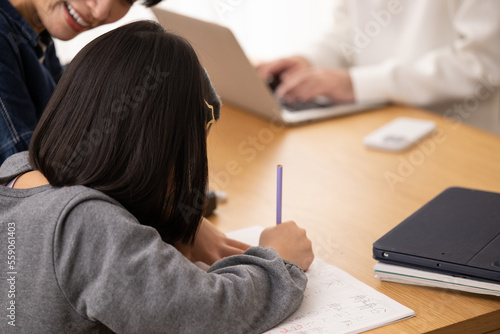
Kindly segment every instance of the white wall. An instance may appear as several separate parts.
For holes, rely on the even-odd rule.
[[[307,45],[307,41],[328,27],[332,19],[331,0],[164,0],[158,6],[196,17],[226,25],[232,29],[247,54],[251,59],[260,60],[271,59],[284,55],[292,54],[297,50]],[[123,24],[139,19],[154,19],[152,12],[141,5],[136,3],[125,17],[116,23],[97,28],[81,34],[71,41],[64,42],[55,40],[59,57],[62,63],[68,63],[80,49],[91,40],[103,33]]]

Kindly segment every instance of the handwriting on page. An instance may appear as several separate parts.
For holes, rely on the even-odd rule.
[[[299,309],[279,325],[264,334],[308,334],[357,333],[375,328],[416,315],[412,310],[400,304],[351,276],[337,267],[328,264],[316,258],[307,272],[308,282],[303,302]],[[257,244],[263,228],[259,226],[254,226],[249,228],[228,233],[229,237],[250,244]]]
[[[346,273],[335,267],[316,259],[307,274],[309,280],[303,303],[298,310],[282,323],[265,334],[303,333],[314,334],[345,333],[354,333],[378,327],[411,315],[401,311],[412,311],[397,303],[361,282],[356,280]]]

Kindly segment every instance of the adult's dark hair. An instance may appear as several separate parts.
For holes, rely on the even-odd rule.
[[[32,166],[43,174],[53,186],[83,185],[100,191],[117,200],[143,224],[155,227],[166,242],[173,243],[180,240],[185,243],[192,241],[201,218],[208,178],[206,148],[207,123],[219,117],[220,102],[192,47],[183,38],[167,32],[155,22],[140,21],[117,28],[89,43],[74,59],[64,72],[35,130],[30,146],[30,159]]]
[[[143,0],[142,3],[143,5],[147,7],[151,7],[157,4],[163,0]],[[132,3],[133,3],[136,1],[134,0],[128,0]]]

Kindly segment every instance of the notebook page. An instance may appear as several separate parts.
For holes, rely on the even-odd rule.
[[[318,334],[343,333],[357,333],[376,328],[394,322],[414,316],[415,314],[412,310],[402,305],[365,284],[338,268],[319,259],[315,259],[306,274],[308,278],[308,283],[303,302],[299,309],[279,325],[265,334],[299,333]],[[258,244],[258,240],[263,227],[255,226],[249,228],[228,233],[227,236],[253,245]]]

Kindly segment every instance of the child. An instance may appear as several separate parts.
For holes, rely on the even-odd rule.
[[[157,23],[143,21],[126,25],[97,38],[78,54],[65,71],[35,131],[28,156],[26,152],[11,156],[0,169],[0,195],[0,247],[8,253],[8,268],[3,267],[0,287],[2,308],[8,315],[0,325],[1,333],[260,333],[276,325],[297,309],[301,302],[307,279],[304,274],[313,259],[311,243],[293,221],[263,231],[259,247],[250,247],[242,254],[226,257],[216,262],[205,272],[189,261],[203,259],[210,249],[228,246],[235,255],[245,246],[221,238],[201,215],[207,183],[206,136],[220,112],[220,103],[192,48],[184,39],[164,31]]]

